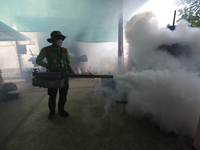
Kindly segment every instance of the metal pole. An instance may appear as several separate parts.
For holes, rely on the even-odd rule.
[[[124,68],[123,63],[123,0],[120,0],[119,5],[119,14],[118,29],[118,64],[119,72],[122,72],[123,70],[123,66]]]
[[[175,25],[176,13],[176,9],[174,12],[173,25],[172,24],[173,28],[172,26],[173,30],[175,30]]]
[[[176,9],[174,12],[173,25],[174,27],[175,25],[176,13]]]
[[[1,72],[2,73],[1,69],[0,68],[0,88],[3,82],[4,82],[3,79]]]
[[[67,77],[72,78],[113,78],[113,75],[104,75],[88,74],[82,74],[84,75],[80,74],[82,75],[76,74],[63,74],[60,72],[40,72],[34,71],[32,75],[33,76],[38,77],[36,78],[47,79],[59,79]]]
[[[19,51],[21,51],[19,49],[19,45],[17,41],[16,42],[16,50],[18,58],[19,66],[21,78],[24,79],[23,65],[22,62],[21,55]]]

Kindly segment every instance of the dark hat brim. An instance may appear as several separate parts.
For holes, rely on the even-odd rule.
[[[54,42],[53,41],[53,39],[50,38],[46,40],[49,42],[50,43]]]

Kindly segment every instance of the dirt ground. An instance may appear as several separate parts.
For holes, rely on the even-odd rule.
[[[93,94],[95,86],[99,84],[100,79],[70,79],[70,87],[67,102],[65,108],[70,114],[70,118],[64,118],[56,114],[52,120],[48,120],[47,117],[49,111],[47,107],[47,98],[46,89],[31,86],[31,83],[23,81],[18,82],[17,85],[21,92],[19,98],[15,100],[0,101],[0,149],[3,150],[191,150],[193,139],[185,138],[179,138],[166,135],[153,125],[146,119],[138,119],[121,112],[124,106],[121,104],[112,104],[112,109],[117,112],[112,114],[113,115],[104,116],[104,103],[93,99]]]

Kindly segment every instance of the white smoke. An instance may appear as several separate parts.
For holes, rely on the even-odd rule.
[[[140,13],[132,17],[126,24],[125,33],[129,48],[130,69],[126,71],[126,74],[115,76],[116,83],[121,83],[116,85],[116,90],[112,90],[114,97],[109,98],[116,102],[116,97],[121,97],[117,95],[127,94],[128,103],[126,109],[129,114],[142,117],[147,114],[151,115],[152,122],[159,126],[163,131],[174,132],[181,136],[188,136],[193,137],[197,125],[200,112],[200,79],[199,75],[200,63],[200,40],[199,42],[200,29],[188,27],[188,23],[185,21],[180,21],[177,26],[176,30],[172,31],[166,28],[160,27],[156,16],[151,12],[143,12],[145,13]],[[188,55],[181,55],[176,57],[163,50],[158,50],[158,46],[164,44],[172,45],[176,43],[187,46],[189,53]],[[123,88],[123,92],[119,90]],[[127,91],[124,90],[126,86]]]

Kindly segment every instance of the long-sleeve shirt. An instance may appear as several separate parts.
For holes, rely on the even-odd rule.
[[[62,52],[60,56],[60,48],[56,48],[51,45],[52,46],[49,46],[42,48],[36,60],[36,63],[41,66],[46,67],[49,65],[53,66],[54,67],[62,72],[68,73],[67,68],[67,67],[72,65],[69,53],[67,49],[63,47],[61,47]],[[43,61],[46,57],[47,63]]]

